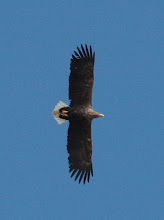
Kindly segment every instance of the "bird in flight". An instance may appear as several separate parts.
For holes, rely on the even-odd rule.
[[[92,174],[93,177],[92,156],[92,146],[91,127],[92,119],[100,117],[104,115],[94,111],[92,105],[92,93],[94,81],[94,67],[95,53],[92,52],[92,47],[85,46],[81,45],[81,49],[77,48],[77,49],[72,56],[70,67],[69,86],[69,91],[70,107],[61,101],[56,105],[52,113],[58,124],[61,124],[68,120],[69,124],[67,142],[67,148],[69,156],[68,158],[69,164],[69,172],[71,173],[71,177],[75,176],[75,180],[79,179],[79,183],[83,180],[84,185],[87,179],[88,183]]]

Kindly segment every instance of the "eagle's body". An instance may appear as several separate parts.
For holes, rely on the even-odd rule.
[[[103,116],[93,110],[91,107],[87,107],[80,105],[79,106],[73,107],[64,107],[59,110],[60,114],[60,118],[67,120],[75,119],[76,120],[91,120],[98,117]],[[67,111],[66,115],[62,114],[64,112],[62,111]]]
[[[70,106],[68,106],[64,103],[60,101],[55,108],[52,114],[59,124],[69,120],[68,138],[67,148],[69,155],[69,164],[70,172],[72,172],[71,177],[75,175],[75,181],[79,176],[79,184],[84,176],[83,182],[85,183],[86,179],[87,179],[89,183],[90,173],[93,177],[92,158],[92,148],[91,127],[91,123],[93,119],[104,115],[94,111],[92,107],[92,92],[94,80],[94,63],[95,53],[92,53],[92,49],[90,45],[89,51],[86,44],[85,50],[81,44],[81,51],[78,47],[78,53],[74,51],[75,55],[72,55],[71,64],[70,69],[71,71],[69,79],[69,92]]]

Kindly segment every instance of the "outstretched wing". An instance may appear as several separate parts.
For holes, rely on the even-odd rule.
[[[94,69],[94,65],[95,53],[96,52],[92,53],[92,47],[90,46],[89,50],[86,44],[85,46],[85,50],[81,44],[81,50],[77,47],[78,52],[74,51],[75,55],[72,55],[71,63],[70,68],[71,71],[69,79],[69,98],[71,101],[70,106],[83,105],[88,106],[92,106],[92,92],[94,80],[94,73],[93,75]]]
[[[72,172],[71,176],[72,178],[75,174],[75,179],[76,181],[79,177],[79,184],[83,178],[83,183],[85,183],[86,179],[87,179],[89,183],[90,175],[90,173],[93,177],[92,158],[92,150],[91,129],[91,121],[89,120],[71,120],[69,125],[68,134],[68,139],[67,148],[69,155],[68,159],[69,161],[69,172]]]

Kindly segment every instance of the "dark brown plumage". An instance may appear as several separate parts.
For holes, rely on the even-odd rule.
[[[86,52],[84,49],[82,45],[81,46],[83,53],[81,52],[79,48],[77,48],[79,53],[78,55],[78,53],[74,51],[76,56],[72,55],[71,63],[70,68],[71,71],[69,79],[69,98],[71,101],[70,106],[83,105],[88,106],[92,106],[92,92],[94,80],[94,76],[93,73],[94,69],[94,65],[95,53],[92,54],[92,49],[90,45],[90,49],[89,51],[86,45]]]
[[[64,102],[59,102],[52,113],[59,124],[64,122],[65,120],[69,120],[68,139],[67,145],[67,149],[69,154],[68,161],[69,159],[69,172],[71,172],[71,177],[75,176],[75,180],[79,179],[79,184],[83,178],[83,183],[90,180],[90,175],[94,176],[93,175],[92,160],[92,149],[91,126],[92,120],[99,117],[104,115],[94,111],[92,107],[92,92],[94,80],[94,67],[95,53],[93,53],[90,45],[89,50],[86,44],[84,48],[81,44],[81,51],[78,47],[77,50],[78,52],[74,51],[74,55],[72,55],[71,63],[70,68],[71,71],[69,79],[69,92],[70,106],[67,106]]]

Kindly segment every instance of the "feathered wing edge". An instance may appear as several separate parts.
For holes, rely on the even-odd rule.
[[[74,175],[75,177],[75,182],[78,178],[79,176],[79,184],[84,176],[83,183],[85,184],[87,178],[88,183],[90,179],[90,175],[94,176],[93,175],[93,170],[92,163],[89,163],[83,162],[80,164],[80,168],[76,167],[76,168],[72,165],[69,166],[69,171],[71,174],[71,179]]]
[[[74,59],[78,59],[86,57],[86,58],[90,58],[93,62],[94,64],[95,56],[95,51],[93,54],[91,44],[88,50],[88,47],[86,43],[85,46],[85,50],[82,44],[81,45],[81,51],[78,46],[77,48],[78,52],[74,51],[74,54],[76,55],[72,55],[72,57],[71,61]]]

